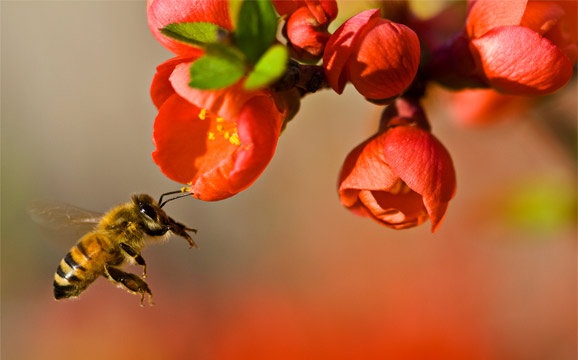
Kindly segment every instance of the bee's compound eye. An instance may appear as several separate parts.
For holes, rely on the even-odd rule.
[[[146,216],[154,220],[156,219],[156,211],[150,205],[146,204],[140,204],[140,212]]]

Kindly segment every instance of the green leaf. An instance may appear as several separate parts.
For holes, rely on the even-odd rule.
[[[245,73],[245,65],[243,61],[238,58],[208,54],[191,63],[190,74],[191,80],[189,84],[190,87],[206,90],[211,90],[223,88],[231,85],[238,81]]]
[[[284,73],[286,69],[288,58],[288,52],[286,47],[280,44],[278,44],[269,48],[265,54],[260,58],[252,72],[248,76],[244,83],[244,88],[248,90],[253,90],[267,86],[280,78]]]
[[[183,22],[179,23],[172,23],[161,29],[160,32],[166,36],[182,42],[197,46],[202,46],[206,44],[214,43],[219,41],[220,34],[229,32],[227,30],[213,23],[207,22]]]
[[[276,39],[277,27],[277,16],[273,6],[269,0],[245,0],[242,4],[239,10],[235,35],[235,42],[238,47],[245,55],[250,63],[255,64],[259,58],[263,55]]]

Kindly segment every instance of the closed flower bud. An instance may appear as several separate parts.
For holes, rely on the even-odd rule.
[[[443,219],[449,202],[455,194],[456,185],[455,172],[450,155],[443,145],[427,130],[418,126],[423,122],[421,109],[414,112],[416,118],[407,117],[404,112],[413,110],[401,103],[399,114],[389,110],[383,120],[386,124],[379,132],[358,146],[347,156],[340,175],[339,192],[341,203],[356,214],[371,218],[384,225],[396,229],[402,229],[416,226],[430,219],[432,231],[437,229]]]
[[[371,100],[383,100],[398,96],[411,84],[417,72],[420,59],[420,46],[418,37],[411,29],[404,25],[395,23],[381,17],[378,9],[363,11],[348,20],[332,35],[327,43],[323,59],[323,63],[329,85],[338,93],[342,93],[347,82],[351,82],[360,94]]]

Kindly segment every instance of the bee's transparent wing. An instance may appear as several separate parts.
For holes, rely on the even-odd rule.
[[[28,209],[29,214],[33,221],[45,227],[55,231],[66,230],[76,230],[80,232],[85,232],[95,227],[102,217],[103,214],[79,208],[69,204],[52,200],[39,200],[31,203]]]

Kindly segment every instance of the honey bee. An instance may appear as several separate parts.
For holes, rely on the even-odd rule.
[[[196,247],[195,243],[187,231],[196,233],[196,229],[189,228],[168,216],[162,208],[167,202],[189,195],[184,193],[162,201],[165,196],[185,192],[187,188],[166,193],[161,196],[158,202],[146,194],[134,194],[129,202],[116,206],[99,218],[90,212],[69,206],[55,206],[41,210],[37,207],[31,210],[32,216],[38,220],[54,223],[57,218],[65,219],[71,223],[96,223],[96,228],[82,236],[61,261],[54,276],[54,298],[58,300],[68,298],[78,297],[84,290],[100,276],[104,277],[129,292],[141,296],[141,307],[146,295],[152,306],[152,293],[146,281],[146,263],[141,252],[147,241],[155,241],[165,239],[172,233],[185,239],[191,247]],[[122,270],[124,264],[136,264],[143,267],[142,277]]]

